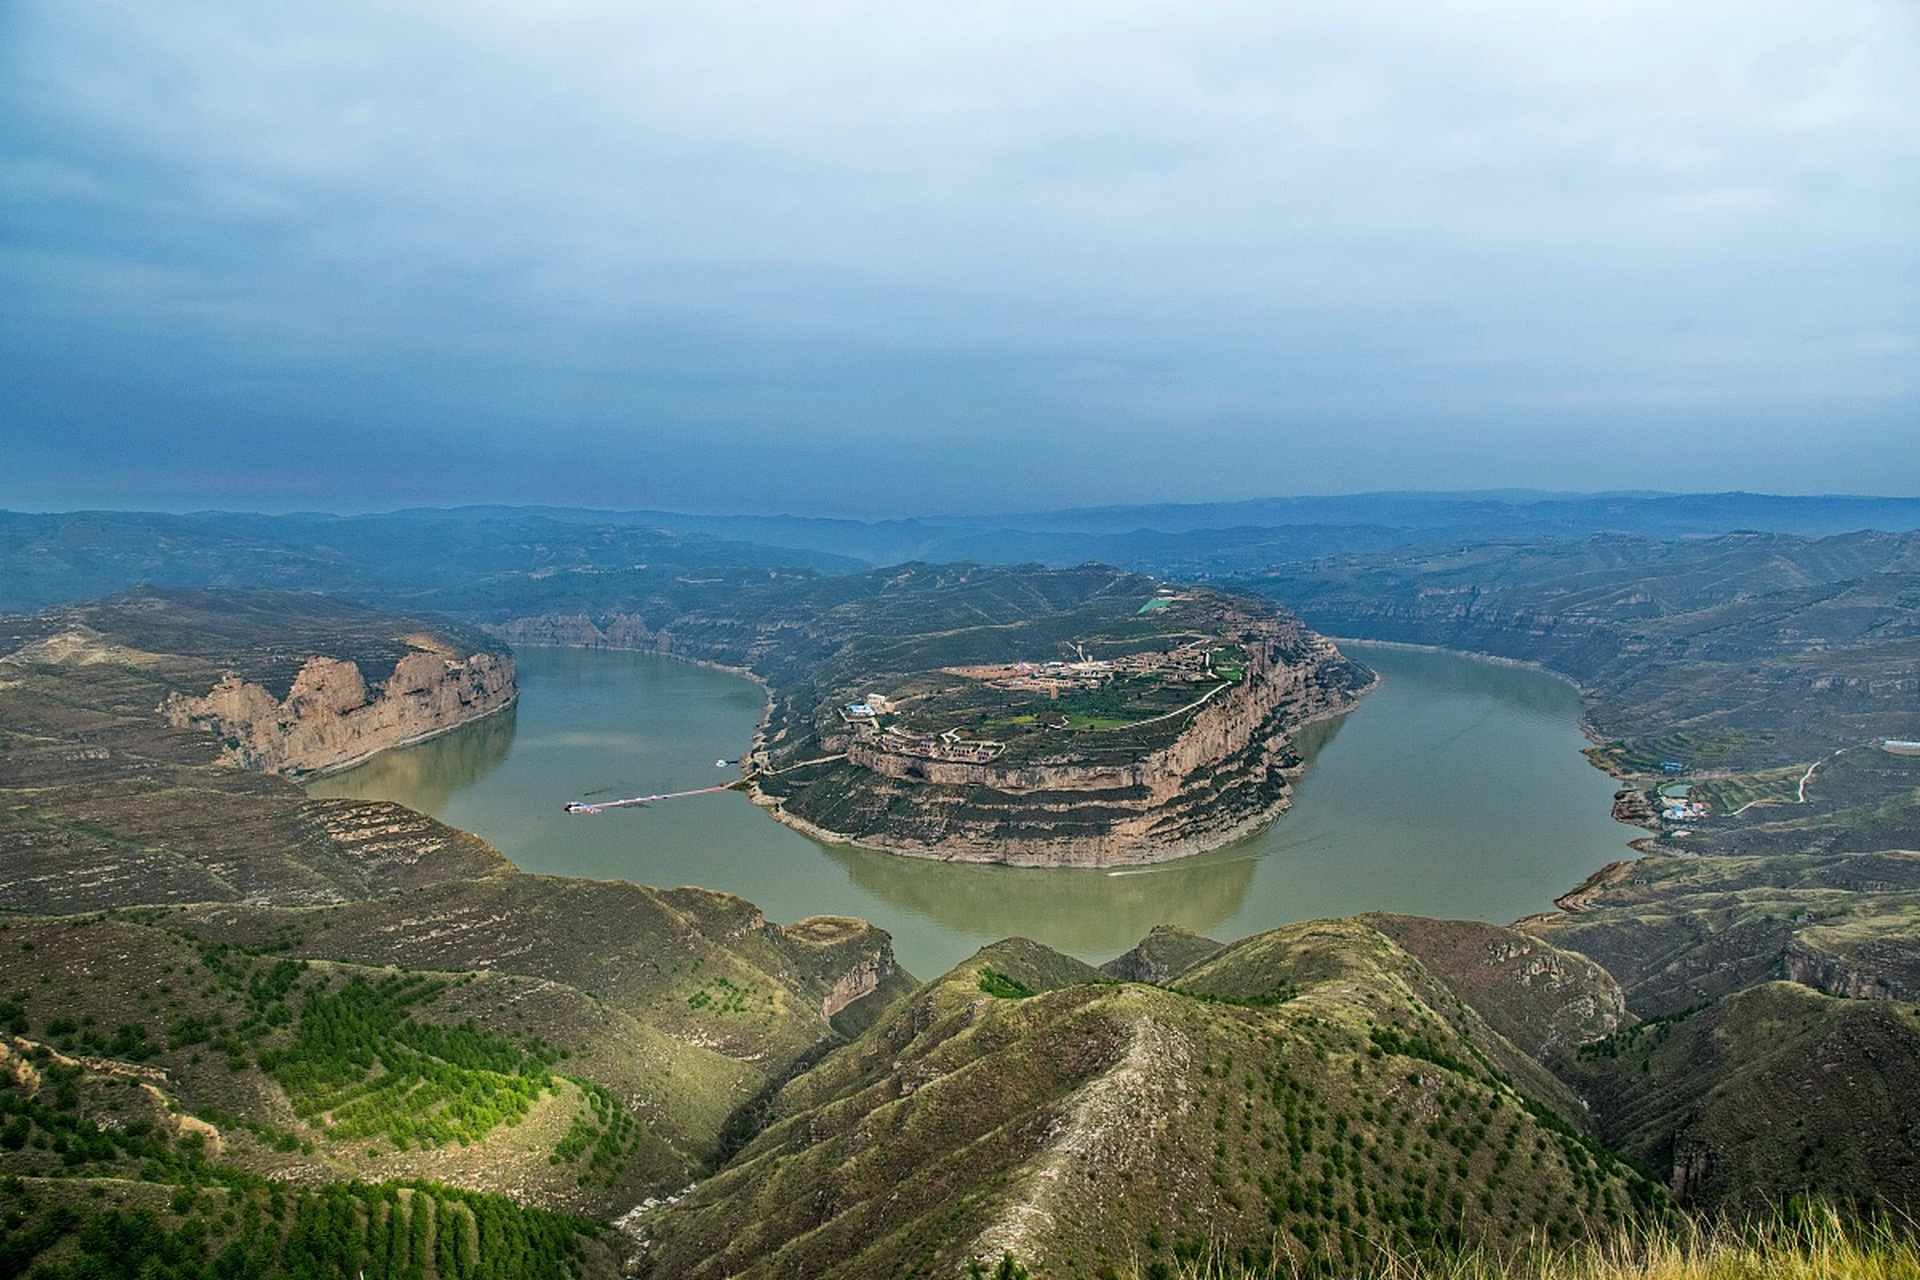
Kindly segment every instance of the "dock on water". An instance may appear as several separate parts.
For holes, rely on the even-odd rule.
[[[566,802],[562,808],[568,813],[597,814],[605,810],[632,807],[645,807],[656,802],[740,789],[745,786],[745,779],[739,779],[722,785],[667,793],[662,793],[602,802],[591,802],[576,800]]]

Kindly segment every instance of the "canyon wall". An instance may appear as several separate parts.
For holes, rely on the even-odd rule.
[[[162,709],[174,726],[209,728],[221,738],[224,758],[242,768],[288,775],[305,775],[344,768],[386,749],[429,737],[512,705],[517,695],[512,659],[504,654],[481,652],[464,655],[429,636],[408,637],[413,650],[400,659],[389,676],[370,688],[355,662],[317,655],[304,664],[285,699],[277,699],[264,687],[229,671],[207,694],[197,697],[172,694]]]
[[[528,645],[672,652],[674,648],[666,635],[651,628],[637,614],[613,612],[599,615],[558,613],[515,618],[486,628],[491,633],[515,648]]]

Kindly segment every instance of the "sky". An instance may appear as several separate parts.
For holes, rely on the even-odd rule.
[[[364,510],[484,502],[885,517],[1392,489],[1722,490],[1920,494],[1920,6],[1909,0],[1522,0],[960,3],[245,2],[0,1],[0,509]]]

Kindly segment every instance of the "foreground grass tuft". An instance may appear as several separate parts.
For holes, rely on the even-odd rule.
[[[1609,1239],[1561,1249],[1539,1249],[1510,1260],[1479,1251],[1443,1257],[1385,1256],[1346,1274],[1361,1280],[1920,1280],[1920,1236],[1912,1223],[1854,1221],[1827,1207],[1785,1211],[1763,1222],[1748,1225],[1685,1223],[1675,1227],[1623,1233]],[[1133,1271],[1134,1280],[1307,1280],[1334,1275],[1320,1267],[1303,1269],[1283,1259],[1254,1270],[1229,1260],[1207,1259],[1198,1261],[1149,1264]]]

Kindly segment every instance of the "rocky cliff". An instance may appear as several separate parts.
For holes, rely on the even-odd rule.
[[[1782,965],[1784,978],[1830,995],[1854,999],[1879,999],[1912,1002],[1917,990],[1916,975],[1920,973],[1920,956],[1916,956],[1910,929],[1902,930],[1890,937],[1840,940],[1856,944],[1837,955],[1820,950],[1815,944],[1823,940],[1825,931],[1816,928],[1799,935],[1787,946]]]
[[[1920,1016],[1900,1001],[1838,998],[1789,982],[1766,982],[1696,1009],[1634,1026],[1556,1060],[1555,1069],[1586,1101],[1601,1140],[1649,1168],[1666,1171],[1674,1198],[1691,1207],[1732,1215],[1773,1211],[1794,1198],[1884,1210],[1897,1220],[1910,1218],[1920,1202],[1920,1164],[1913,1157],[1920,1118]]]
[[[276,699],[267,688],[228,671],[205,696],[170,695],[163,709],[175,727],[206,727],[220,735],[226,759],[244,768],[299,776],[342,768],[365,759],[379,751],[429,737],[512,705],[517,695],[512,659],[500,653],[464,653],[425,633],[406,637],[411,647],[385,679],[370,687],[354,661],[317,655],[303,664],[284,699]]]
[[[665,638],[637,614],[614,612],[595,615],[584,613],[560,613],[514,618],[491,627],[490,632],[513,647],[531,645],[671,652],[671,645],[663,642]]]
[[[1244,679],[1195,711],[1166,745],[1129,760],[1028,759],[1012,765],[932,759],[886,749],[886,739],[853,735],[822,739],[822,747],[841,758],[791,778],[758,777],[754,795],[775,817],[818,837],[917,857],[1014,865],[1102,867],[1165,861],[1221,846],[1261,826],[1286,808],[1298,762],[1287,734],[1304,723],[1349,710],[1368,686],[1367,677],[1328,642],[1285,620],[1271,619],[1246,638]]]

